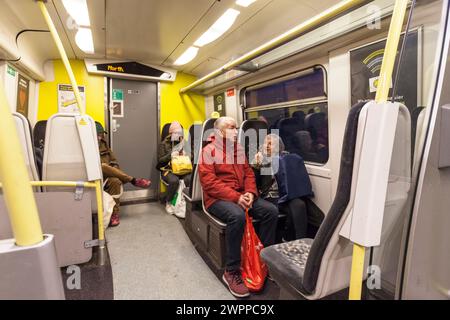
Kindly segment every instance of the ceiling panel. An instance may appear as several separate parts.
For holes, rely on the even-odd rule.
[[[153,64],[160,64],[164,61],[208,10],[217,2],[213,0],[189,0],[185,1],[173,0],[126,0],[106,0],[106,32],[107,54],[108,58],[125,58],[138,60]]]
[[[87,0],[94,40],[95,55],[87,55],[80,50],[75,43],[76,29],[71,25],[69,16],[60,0],[48,0],[47,7],[60,35],[69,57],[82,59],[87,58],[127,59],[155,65],[162,65],[173,68],[173,62],[190,46],[229,8],[235,8],[241,12],[233,26],[221,38],[201,48],[197,57],[190,63],[176,69],[201,76],[218,68],[227,62],[255,48],[288,30],[325,9],[339,2],[339,0],[259,0],[247,8],[237,6],[234,0],[105,0]],[[18,31],[27,28],[47,28],[35,2],[31,0],[3,0],[6,4],[0,14],[2,24],[7,25],[9,36],[13,38]],[[45,34],[30,34],[23,35],[19,44],[34,49],[33,54],[46,60],[58,58],[58,54],[50,36]]]
[[[59,58],[59,54],[50,33],[44,33],[30,32],[22,33],[18,39],[18,44],[16,48],[15,39],[16,35],[21,31],[25,29],[33,29],[48,30],[47,25],[36,2],[27,0],[3,0],[0,12],[0,25],[2,36],[8,38],[7,45],[8,49],[18,52],[16,57],[7,57],[10,59],[21,56],[20,64],[31,68],[33,72],[37,72],[39,78],[43,73],[43,65],[46,60]],[[69,58],[75,58],[70,44],[67,38],[64,34],[62,26],[51,2],[47,2],[47,7],[51,16],[60,35],[63,45],[66,49]]]
[[[317,13],[314,9],[304,4],[304,1],[286,0],[274,0],[244,23],[240,25],[229,34],[218,40],[214,45],[199,53],[198,57],[191,63],[187,65],[184,69],[187,73],[204,74],[196,67],[207,57],[213,57],[219,61],[229,61],[233,58],[240,56],[248,52],[301,23]],[[222,65],[211,66],[214,70]]]
[[[78,30],[76,26],[62,3],[62,0],[52,0],[53,8],[55,17],[64,27],[63,33],[60,33],[60,36],[63,36],[70,41],[71,50],[78,59],[93,58],[105,58],[106,50],[105,27],[105,0],[87,1],[90,20],[91,24],[90,28],[93,35],[95,54],[87,54],[78,48],[75,41],[75,37]]]

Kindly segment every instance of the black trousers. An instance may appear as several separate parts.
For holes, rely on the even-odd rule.
[[[238,204],[227,201],[217,200],[208,210],[210,213],[222,221],[227,224],[226,231],[226,242],[227,246],[226,255],[226,270],[239,270],[241,263],[241,243],[243,238],[245,223],[245,212]],[[249,214],[255,219],[260,220],[258,236],[265,248],[274,244],[278,217],[278,210],[276,206],[271,203],[258,197],[253,203],[253,207],[249,210]]]
[[[305,202],[301,198],[297,198],[289,201],[283,204],[279,205],[279,212],[286,215],[286,220],[284,228],[283,236],[284,240],[288,241],[305,238],[307,237],[307,229],[308,225],[307,210]]]
[[[191,174],[189,174],[182,176],[178,176],[170,172],[165,175],[162,172],[162,180],[166,182],[168,184],[167,189],[166,201],[169,202],[173,199],[178,189],[179,185],[180,179],[183,179],[186,186],[190,186]]]

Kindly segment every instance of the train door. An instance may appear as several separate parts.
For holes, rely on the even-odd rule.
[[[447,3],[443,12],[445,16],[445,32],[442,32],[442,49],[437,51],[440,63],[437,73],[437,80],[433,87],[432,107],[425,119],[425,124],[429,124],[428,129],[423,135],[424,142],[419,155],[420,166],[417,167],[418,175],[418,180],[412,213],[408,220],[408,229],[406,252],[402,267],[403,275],[402,291],[400,297],[404,299],[450,299],[450,252],[449,248],[450,238],[450,216],[449,212],[450,204],[450,155],[448,142],[450,130],[450,57],[449,53],[450,35],[450,8]]]
[[[158,102],[158,83],[117,79],[110,79],[110,86],[109,102],[110,110],[110,138],[111,146],[117,158],[122,169],[130,175],[144,178],[151,179],[152,185],[149,190],[142,190],[137,188],[130,184],[124,185],[124,194],[121,199],[124,201],[131,201],[145,199],[156,199],[158,194],[159,174],[156,169],[157,159],[158,137],[159,133],[158,128],[159,117]]]

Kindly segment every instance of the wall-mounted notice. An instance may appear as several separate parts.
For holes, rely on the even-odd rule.
[[[25,116],[26,117],[28,117],[29,94],[29,85],[30,81],[22,76],[20,73],[18,78],[17,99],[17,112]]]
[[[118,101],[112,101],[112,116],[116,118],[120,117],[124,117],[124,106],[123,101],[116,100]]]
[[[74,93],[71,85],[59,84],[58,87],[58,112],[63,113],[79,113],[80,111],[78,108]],[[83,106],[85,109],[86,107],[85,86],[79,86],[79,89]]]
[[[351,91],[352,105],[356,104],[357,102],[375,98],[379,80],[379,76],[383,60],[386,40],[382,40],[350,51],[351,75]],[[418,71],[421,64],[419,52],[421,51],[421,44],[418,29],[409,33],[407,39],[405,46],[405,51],[401,62],[395,96],[395,100],[404,104],[411,110],[421,104],[420,91],[421,85],[421,73]],[[393,83],[390,84],[389,98],[393,96]],[[397,68],[395,68],[391,82],[396,78]],[[396,62],[396,67],[399,62],[399,55],[397,55]],[[403,43],[404,36],[402,35],[399,44]]]
[[[111,112],[113,117],[115,118],[124,117],[124,96],[123,98],[124,93],[122,89],[113,89],[112,92],[112,101]]]

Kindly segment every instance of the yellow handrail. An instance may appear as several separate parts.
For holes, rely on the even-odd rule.
[[[69,77],[75,96],[80,112],[83,116],[86,112],[86,111],[82,103],[81,97],[75,77],[66,53],[62,43],[56,29],[50,16],[43,0],[37,0],[38,4],[51,33],[59,52]],[[98,218],[99,232],[99,240],[104,240],[103,217],[103,209],[102,188],[101,179],[94,182],[96,190]],[[104,250],[104,244],[101,244],[100,248]]]
[[[13,233],[16,240],[16,245],[21,246],[31,246],[43,241],[43,235],[37,208],[25,163],[19,139],[17,135],[17,130],[5,95],[3,82],[0,80],[0,179],[4,185],[4,195],[10,218]]]
[[[180,93],[185,93],[190,90],[220,75],[225,72],[230,70],[263,54],[287,42],[292,40],[305,33],[323,24],[345,12],[351,9],[370,1],[364,0],[344,0],[315,16],[277,37],[271,40],[257,48],[247,53],[239,58],[228,63],[216,70],[180,90]]]
[[[103,190],[101,182],[101,180],[96,180],[95,183],[96,194],[97,202],[98,224],[98,227],[99,239],[101,242],[100,247],[102,250],[105,246],[104,241],[105,237],[103,221],[103,199],[102,194]]]
[[[43,16],[48,26],[53,38],[59,52],[68,74],[72,87],[75,97],[80,113],[84,115],[86,111],[82,103],[82,101],[78,86],[72,69],[68,58],[60,38],[43,0],[36,0],[41,10]]]
[[[31,186],[34,187],[76,187],[80,185],[84,187],[85,188],[96,188],[96,184],[91,182],[84,182],[64,181],[30,181]],[[0,190],[2,187],[2,183],[0,183]]]
[[[391,84],[393,71],[402,29],[407,8],[408,0],[396,0],[391,21],[381,69],[379,79],[375,101],[378,103],[382,103],[387,101]],[[355,243],[353,249],[352,266],[350,280],[350,285],[349,300],[361,300],[361,295],[362,283],[364,275],[364,270],[365,248]]]

